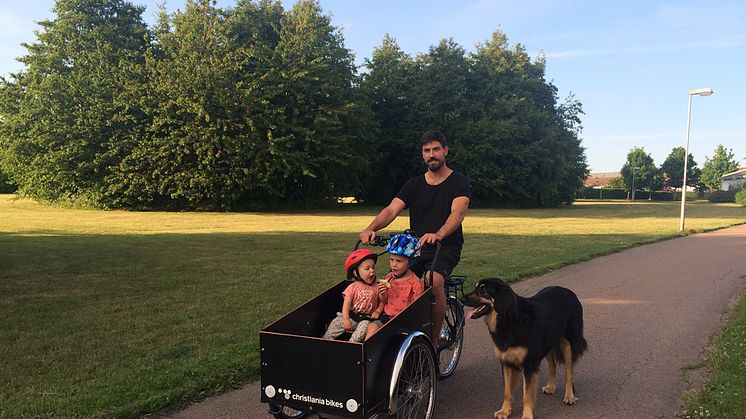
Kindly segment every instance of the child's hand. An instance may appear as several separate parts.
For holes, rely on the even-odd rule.
[[[353,329],[352,324],[349,318],[344,318],[343,321],[343,325],[345,330],[348,331],[352,331]]]
[[[379,318],[381,313],[377,311],[373,311],[375,312],[372,312],[370,317],[373,319],[377,319]]]
[[[378,294],[381,296],[386,296],[388,289],[392,286],[386,281],[382,280],[378,282]]]

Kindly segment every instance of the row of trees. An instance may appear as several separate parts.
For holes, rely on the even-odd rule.
[[[608,187],[617,187],[633,191],[637,189],[647,189],[652,192],[657,190],[681,188],[683,184],[684,162],[684,155],[685,151],[683,147],[674,147],[660,167],[656,166],[651,156],[643,148],[635,147],[628,153],[626,161],[621,170],[621,177],[611,181]],[[721,185],[720,179],[722,175],[735,171],[738,167],[732,149],[727,149],[722,145],[717,145],[712,158],[707,158],[701,170],[690,153],[687,157],[687,186],[692,187],[700,191],[720,189]]]
[[[24,195],[47,201],[73,200],[97,207],[122,208],[226,209],[324,202],[351,195],[370,203],[386,203],[406,179],[423,170],[417,139],[427,129],[440,129],[450,138],[449,164],[471,177],[475,204],[549,206],[570,203],[588,171],[579,136],[582,105],[571,97],[559,104],[556,87],[545,80],[545,59],[531,60],[521,45],[510,46],[507,37],[499,31],[472,53],[448,39],[413,57],[404,53],[389,35],[365,62],[366,72],[358,71],[339,31],[322,12],[318,1],[302,0],[286,11],[278,0],[239,0],[234,8],[220,9],[211,0],[188,0],[184,10],[168,15],[162,7],[157,23],[151,28],[141,20],[144,9],[124,0],[56,0],[54,20],[43,21],[35,43],[26,46],[25,69],[0,81],[0,168]]]

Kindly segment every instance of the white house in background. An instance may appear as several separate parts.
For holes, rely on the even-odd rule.
[[[746,184],[746,167],[737,170],[731,173],[726,174],[721,177],[721,190],[727,191],[736,188],[740,187],[742,185]]]

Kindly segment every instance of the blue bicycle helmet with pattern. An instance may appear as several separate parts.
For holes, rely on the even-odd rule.
[[[386,248],[386,251],[391,254],[400,255],[409,258],[410,266],[413,262],[413,258],[419,254],[419,249],[417,248],[418,238],[409,234],[397,234],[392,236]]]

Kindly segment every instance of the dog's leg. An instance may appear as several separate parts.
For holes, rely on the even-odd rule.
[[[566,368],[565,375],[565,392],[563,402],[567,405],[573,406],[577,400],[574,394],[573,373],[573,365],[571,345],[567,339],[563,338],[560,343],[564,362]]]
[[[523,411],[521,419],[533,419],[534,415],[533,414],[535,401],[539,378],[537,372],[529,373],[524,372],[523,389]]]
[[[556,373],[557,369],[554,348],[547,354],[546,358],[548,365],[548,375],[547,382],[546,386],[542,387],[543,393],[549,395],[553,395],[555,391],[556,387]]]
[[[503,403],[500,409],[494,413],[494,419],[507,419],[511,413],[512,405],[512,389],[514,385],[516,377],[513,368],[501,363],[503,376]]]

